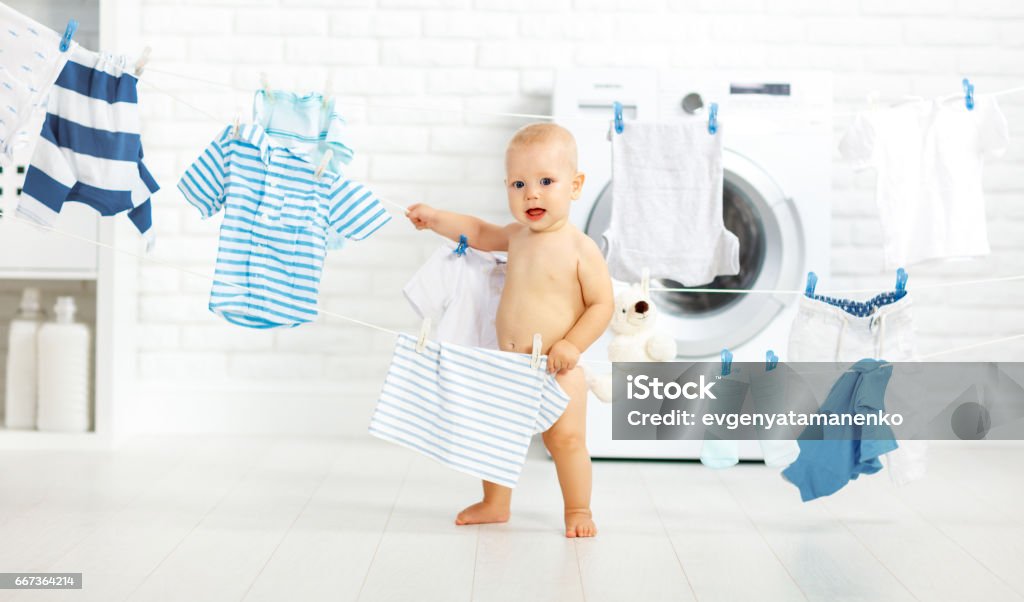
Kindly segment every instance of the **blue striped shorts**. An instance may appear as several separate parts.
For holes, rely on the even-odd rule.
[[[449,467],[507,487],[515,487],[524,462],[532,435],[549,429],[565,410],[570,399],[546,368],[546,356],[542,356],[540,368],[531,368],[529,355],[428,341],[422,352],[416,352],[416,339],[401,333],[369,428],[370,434],[414,450]]]

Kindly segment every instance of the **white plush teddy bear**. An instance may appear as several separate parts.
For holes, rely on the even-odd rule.
[[[617,293],[615,300],[615,310],[609,327],[614,336],[608,347],[608,359],[614,362],[658,362],[675,360],[677,352],[676,341],[670,336],[656,331],[657,311],[649,294],[641,284],[635,284]],[[607,403],[612,401],[612,375],[605,373],[597,373],[587,370],[586,374],[589,387],[600,400]]]

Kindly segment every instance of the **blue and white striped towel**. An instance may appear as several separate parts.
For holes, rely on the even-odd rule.
[[[416,339],[400,333],[376,410],[370,421],[369,432],[376,437],[407,447],[456,470],[508,487],[516,486],[533,434],[549,429],[567,408],[569,398],[546,368],[546,355],[537,369],[531,368],[529,355],[428,341],[422,352],[416,352]]]

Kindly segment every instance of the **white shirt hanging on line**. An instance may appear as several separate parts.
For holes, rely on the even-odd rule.
[[[997,157],[1005,151],[1009,136],[1006,120],[993,96],[979,96],[973,110],[967,110],[964,99],[941,100],[922,100],[858,114],[840,143],[840,151],[845,158],[857,161],[862,168],[873,167],[877,172],[876,198],[882,223],[886,270],[934,259],[974,257],[989,254],[982,180],[983,159]]]
[[[434,338],[442,342],[498,350],[495,320],[499,301],[504,287],[506,255],[502,253],[489,253],[466,247],[464,255],[455,254],[456,243],[448,241],[441,245],[405,286],[403,290],[404,295],[421,318],[430,318],[435,328]]]

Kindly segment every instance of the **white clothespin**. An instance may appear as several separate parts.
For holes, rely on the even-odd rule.
[[[234,126],[233,137],[237,140],[240,136],[240,132],[241,124],[240,126],[241,118],[239,115],[236,115],[234,122]]]
[[[153,49],[149,46],[146,46],[135,64],[134,73],[137,78],[141,76],[150,58]]]
[[[325,108],[327,107],[330,101],[332,93],[332,89],[333,79],[329,71],[328,75],[326,80],[324,89],[322,95],[322,107]]]
[[[879,91],[875,90],[868,93],[866,98],[868,105],[869,110],[873,111],[877,109],[880,97]]]
[[[324,154],[321,162],[315,172],[315,177],[318,178],[321,176],[326,169],[333,155],[332,149],[327,149]]]
[[[641,287],[641,291],[644,296],[648,297],[650,293],[650,269],[646,267],[642,269]]]
[[[531,367],[535,370],[540,368],[542,344],[542,338],[540,332],[533,335],[533,342],[531,358]]]
[[[273,101],[274,96],[270,88],[268,76],[266,72],[261,72],[260,75],[261,87],[269,99]]]
[[[416,346],[417,353],[423,353],[431,327],[431,319],[428,317],[423,319],[419,335]]]

